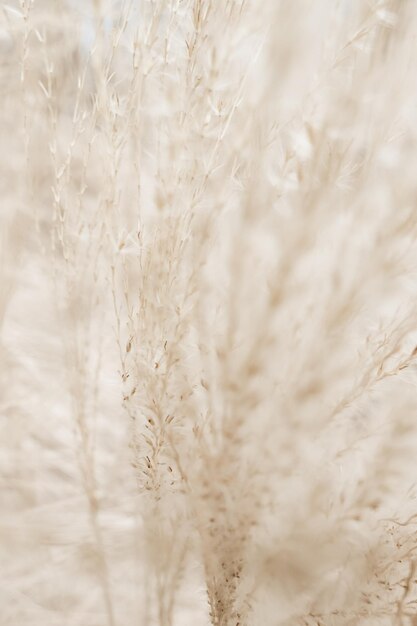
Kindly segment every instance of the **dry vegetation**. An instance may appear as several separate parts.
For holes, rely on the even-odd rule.
[[[417,80],[417,2],[408,0],[6,0],[0,6],[1,157],[0,289],[0,626],[417,626]]]

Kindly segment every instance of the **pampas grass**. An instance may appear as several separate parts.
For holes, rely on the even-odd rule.
[[[0,7],[1,156],[0,269],[1,553],[0,625],[133,626],[412,626],[416,624],[417,433],[416,196],[416,58],[417,6],[410,0],[155,0],[139,1],[11,0]]]

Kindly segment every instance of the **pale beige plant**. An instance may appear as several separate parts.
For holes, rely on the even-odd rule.
[[[417,228],[416,212],[417,8],[413,0],[55,0],[9,0],[0,7],[1,156],[0,269],[1,555],[0,625],[64,624],[70,626],[210,626],[415,626],[417,622],[416,498]]]

